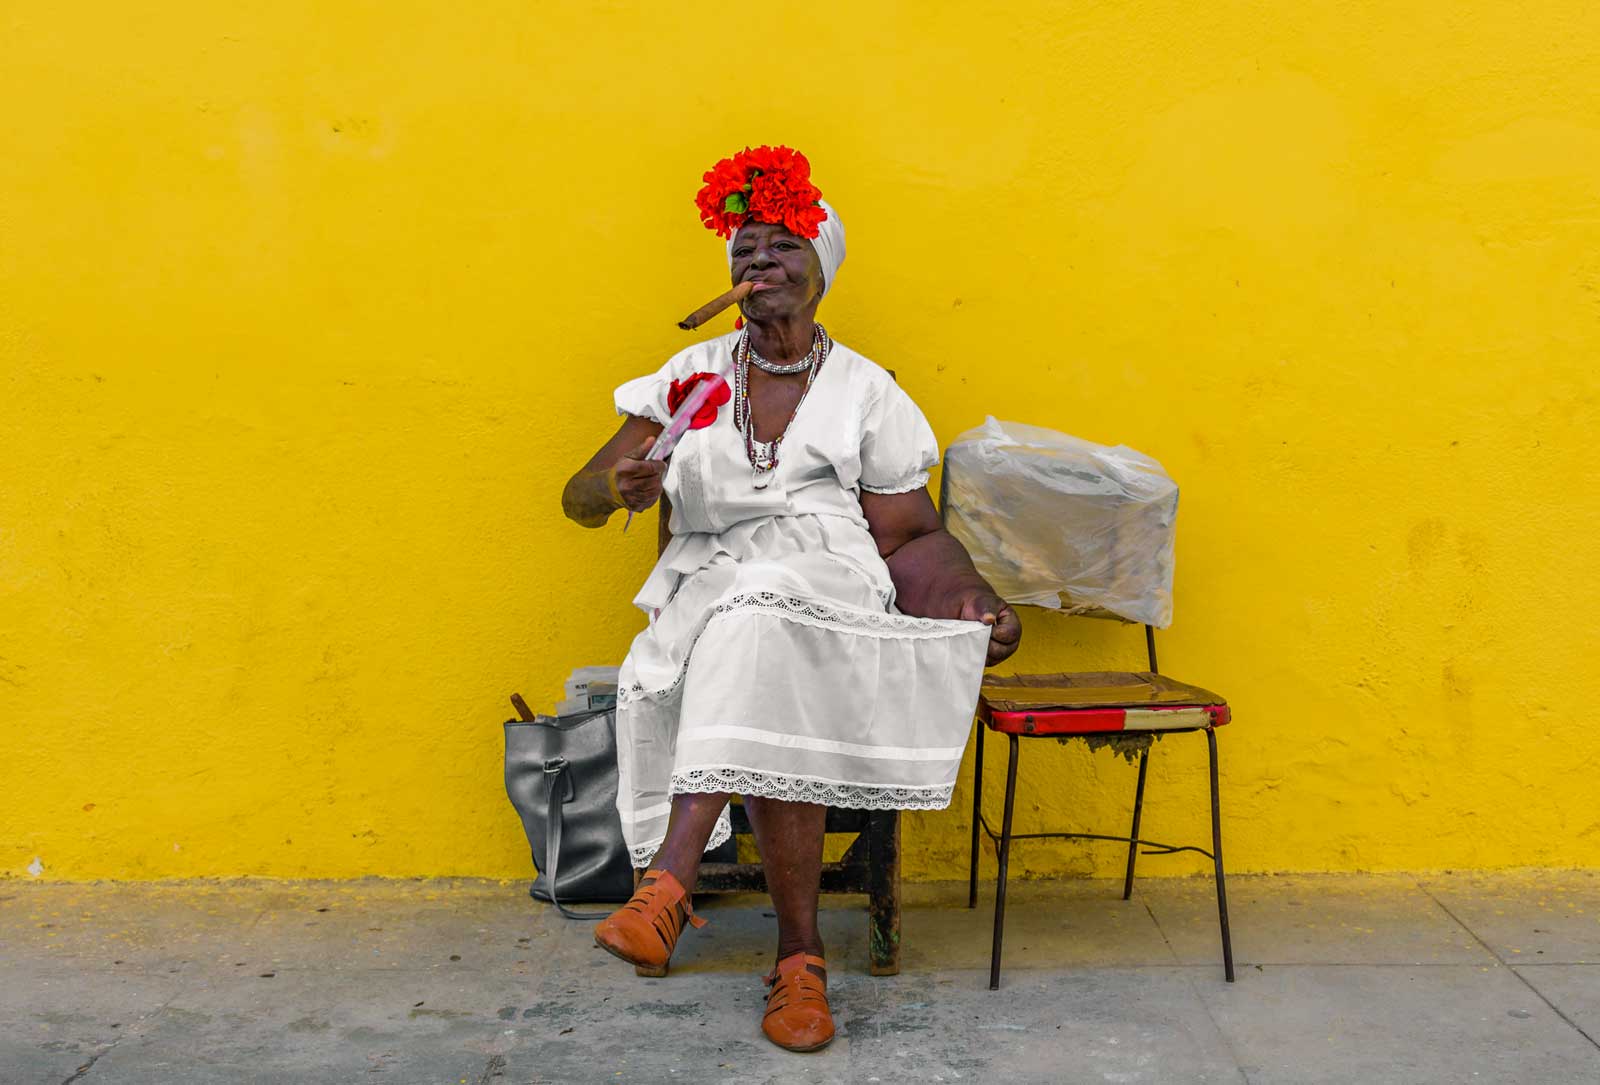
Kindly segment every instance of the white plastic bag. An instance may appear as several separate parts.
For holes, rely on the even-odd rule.
[[[1044,428],[997,420],[990,416],[982,427],[963,433],[947,451],[943,479],[946,526],[968,549],[978,570],[1006,601],[1120,618],[1164,628],[1171,624],[1175,523],[1179,489],[1156,460],[1123,446],[1107,447]]]

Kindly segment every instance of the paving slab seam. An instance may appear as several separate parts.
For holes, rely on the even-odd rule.
[[[188,978],[193,961],[183,960],[178,971],[179,982],[169,996],[154,1009],[133,1021],[129,1028],[122,1031],[113,1039],[98,1050],[70,1076],[63,1081],[61,1085],[72,1085],[86,1077],[99,1061],[114,1050],[123,1040],[142,1033],[146,1024],[158,1018],[180,997],[189,990]],[[270,909],[261,908],[248,929],[253,930]]]
[[[1185,983],[1194,999],[1200,1006],[1221,1040],[1231,1062],[1245,1085],[1252,1085],[1250,1077],[1242,1064],[1231,1038],[1216,1019],[1207,1000],[1202,996],[1191,977],[1185,973]],[[1179,962],[1179,957],[1149,903],[1142,895],[1139,900],[1175,961]],[[1216,965],[1198,966],[1186,966],[1176,962],[1175,966],[1188,972],[1201,967],[1214,969]]]
[[[184,987],[181,982],[168,998],[153,1010],[136,1019],[129,1028],[119,1033],[114,1039],[100,1047],[88,1060],[63,1081],[61,1085],[72,1085],[84,1078],[103,1057],[109,1054],[124,1040],[130,1036],[142,1033],[143,1027],[146,1023],[160,1016],[183,992]]]
[[[123,1037],[119,1036],[92,1055],[87,1062],[77,1068],[73,1074],[64,1080],[63,1085],[71,1085],[84,1077],[105,1054],[107,1054],[121,1042]]]
[[[1464,930],[1503,967],[1514,976],[1561,1019],[1596,1049],[1600,1051],[1600,1042],[1558,1007],[1514,967],[1509,963],[1441,901],[1437,898],[1427,886],[1419,883],[1419,887],[1447,916]]]
[[[262,907],[251,924],[249,930],[253,933],[265,917],[272,909],[266,907]]]
[[[1238,970],[1253,969],[1257,971],[1267,968],[1368,969],[1380,970],[1385,969],[1416,970],[1485,968],[1482,964],[1463,961],[1395,961],[1361,962],[1303,961],[1237,961]],[[1490,964],[1509,968],[1514,971],[1523,965],[1512,966],[1501,960],[1495,958]],[[1189,970],[1212,966],[1182,965],[1176,966]],[[1117,966],[1130,968],[1155,966]],[[1554,963],[1553,967],[1571,967]]]
[[[488,1059],[484,1070],[479,1079],[478,1085],[488,1085],[492,1078],[501,1075],[507,1064],[507,1058],[502,1054],[491,1054]]]
[[[1145,910],[1171,956],[1173,965],[1181,965],[1182,961],[1160,923],[1159,919],[1145,897],[1141,895],[1139,903]]]

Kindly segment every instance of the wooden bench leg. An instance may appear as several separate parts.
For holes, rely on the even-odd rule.
[[[870,970],[871,975],[897,975],[899,971],[900,933],[900,820],[898,811],[875,811],[870,814],[867,830],[869,859],[868,866]]]

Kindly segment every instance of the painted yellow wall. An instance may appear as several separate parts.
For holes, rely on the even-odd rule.
[[[849,227],[850,257],[822,315],[837,337],[896,370],[946,442],[992,413],[1150,452],[1183,484],[1176,627],[1162,641],[1166,669],[1229,696],[1237,723],[1222,733],[1229,860],[1237,871],[1600,865],[1600,652],[1596,427],[1600,338],[1600,16],[1589,2],[1439,3],[1155,4],[20,4],[0,17],[0,872],[48,877],[524,875],[529,858],[500,786],[500,728],[511,689],[548,702],[572,665],[619,660],[642,619],[627,602],[650,563],[655,521],[585,533],[559,516],[560,485],[614,425],[608,391],[686,344],[672,322],[725,282],[721,251],[690,204],[702,169],[748,141],[800,146]],[[1121,762],[1041,742],[1028,750],[1017,826],[1121,829],[1134,777]],[[1145,829],[1155,838],[1203,840],[1203,744],[1189,737],[1160,746]],[[1139,658],[1134,630],[1029,614],[1023,669],[1083,668]],[[964,870],[967,778],[950,812],[907,819],[908,873],[931,878]],[[1112,873],[1118,849],[1031,845],[1017,851],[1023,870]],[[1187,858],[1145,861],[1152,872],[1201,869]]]

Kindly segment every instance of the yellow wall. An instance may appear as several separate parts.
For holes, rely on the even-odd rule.
[[[748,141],[798,145],[849,226],[850,257],[822,315],[837,337],[896,370],[946,442],[990,412],[1153,453],[1183,485],[1175,627],[1163,642],[1167,669],[1230,696],[1238,722],[1221,734],[1230,864],[1238,871],[1600,865],[1596,434],[1600,335],[1600,17],[1589,2],[1439,3],[639,5],[576,3],[9,5],[0,22],[0,872],[48,877],[522,875],[528,858],[499,782],[500,727],[511,689],[546,702],[572,665],[618,659],[641,622],[627,600],[650,565],[654,522],[585,533],[559,516],[560,485],[613,426],[608,391],[686,343],[672,322],[726,281],[720,245],[698,224],[691,201],[703,168]],[[1026,761],[1018,826],[1120,827],[1133,778],[1122,763],[1040,742]],[[1030,613],[1021,668],[1052,669],[1139,658],[1133,630]],[[1190,737],[1160,746],[1146,830],[1160,839],[1201,835],[1203,745]],[[965,856],[966,777],[951,811],[907,820],[909,873],[957,874]],[[1109,873],[1121,865],[1116,848],[1019,847],[1024,869]]]

